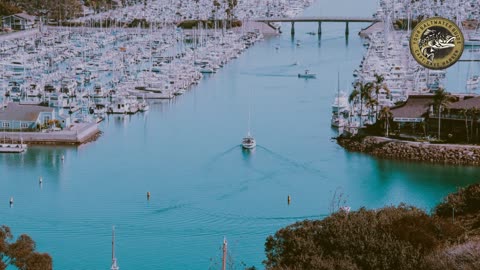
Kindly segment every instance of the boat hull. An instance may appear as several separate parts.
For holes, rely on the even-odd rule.
[[[252,149],[256,147],[256,143],[248,144],[242,143],[242,147],[245,149]]]
[[[0,144],[0,153],[21,153],[26,151],[27,147],[25,144]]]

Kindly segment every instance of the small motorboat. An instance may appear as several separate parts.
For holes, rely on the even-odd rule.
[[[308,70],[305,70],[305,72],[303,74],[301,73],[298,74],[298,77],[301,78],[316,78],[316,74],[312,73]]]
[[[246,137],[243,138],[242,143],[242,147],[246,149],[252,149],[256,147],[256,141],[254,137],[252,136],[251,136],[250,132],[248,132]]]

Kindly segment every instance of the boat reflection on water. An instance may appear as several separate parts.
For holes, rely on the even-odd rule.
[[[244,160],[250,159],[255,153],[256,152],[256,148],[249,148],[251,149],[247,148],[241,147],[242,151],[242,153]]]

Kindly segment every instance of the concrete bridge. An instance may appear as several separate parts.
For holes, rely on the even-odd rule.
[[[318,22],[318,34],[321,35],[322,31],[321,26],[322,22],[345,22],[346,26],[345,30],[345,34],[348,35],[349,33],[349,22],[356,23],[360,23],[371,22],[369,23],[379,22],[380,20],[374,18],[368,17],[345,17],[337,16],[339,17],[329,16],[313,16],[311,17],[303,17],[285,18],[277,17],[259,18],[253,19],[253,21],[262,22],[269,24],[273,22],[291,22],[292,25],[291,30],[291,34],[294,35],[295,33],[295,22]]]

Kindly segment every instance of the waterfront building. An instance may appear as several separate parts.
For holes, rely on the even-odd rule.
[[[434,95],[411,95],[406,102],[398,106],[391,108],[392,116],[392,123],[394,134],[402,136],[408,136],[423,137],[429,135],[434,136],[438,136],[438,126],[440,121],[440,126],[441,138],[453,141],[465,141],[469,142],[478,141],[479,134],[478,131],[478,126],[480,118],[480,96],[454,96],[454,101],[440,111],[440,120],[439,122],[438,110],[433,108],[434,99]]]
[[[36,23],[36,17],[30,15],[26,13],[19,13],[12,15],[8,16],[4,16],[2,19],[2,28],[9,28],[13,30],[26,30],[34,28]]]
[[[1,131],[36,130],[40,127],[52,124],[56,120],[54,108],[34,105],[21,105],[17,103],[12,102],[7,104],[4,108],[0,109],[0,125]],[[59,125],[65,124],[65,120],[63,119],[58,121]]]

